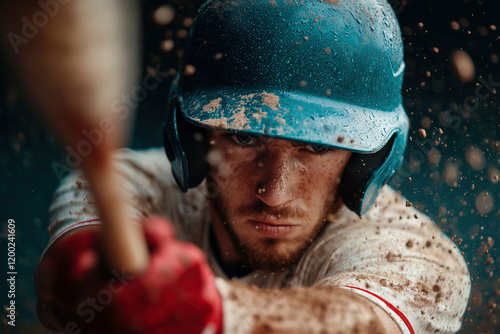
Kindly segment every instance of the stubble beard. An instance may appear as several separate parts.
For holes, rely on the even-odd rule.
[[[327,217],[335,212],[338,207],[339,197],[335,196],[333,200],[325,202],[322,212],[309,235],[301,239],[285,240],[270,238],[265,238],[262,242],[256,243],[249,243],[244,241],[236,232],[233,227],[234,222],[228,215],[225,208],[227,208],[226,201],[220,195],[213,199],[213,206],[219,217],[221,222],[231,239],[233,245],[246,261],[246,265],[250,266],[253,270],[260,269],[270,271],[282,271],[297,264],[308,248],[316,239],[328,222]],[[255,206],[247,211],[266,211],[267,206],[263,203],[258,210]],[[288,243],[287,252],[282,250]],[[293,241],[293,245],[289,244]]]

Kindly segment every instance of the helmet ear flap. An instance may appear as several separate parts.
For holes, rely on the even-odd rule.
[[[171,164],[173,176],[181,189],[185,192],[190,188],[198,186],[204,179],[208,171],[208,165],[205,160],[205,156],[208,151],[209,145],[209,134],[207,130],[189,123],[183,116],[179,103],[176,101],[172,106],[168,116],[167,123],[164,128],[163,137],[163,142],[166,154]]]
[[[339,188],[345,205],[350,209],[360,216],[367,206],[363,204],[363,199],[369,195],[365,192],[369,191],[368,187],[376,172],[377,173],[389,156],[391,151],[392,151],[396,135],[393,135],[391,139],[377,152],[368,154],[353,153],[342,176]],[[380,187],[374,190],[378,192]],[[383,180],[385,185],[387,180]],[[376,195],[371,197],[376,198]]]

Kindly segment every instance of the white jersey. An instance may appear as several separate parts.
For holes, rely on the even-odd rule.
[[[402,195],[385,185],[374,206],[361,218],[344,206],[340,209],[295,266],[283,272],[274,273],[258,270],[238,279],[243,282],[265,288],[324,285],[342,287],[364,296],[380,306],[397,322],[403,333],[454,333],[461,327],[460,319],[465,310],[470,292],[470,280],[466,264],[457,247],[428,217],[408,205]],[[135,151],[124,149],[117,152],[115,159],[117,171],[124,175],[130,209],[134,218],[139,219],[153,214],[168,217],[176,227],[178,239],[193,243],[203,250],[216,277],[219,290],[223,290],[223,281],[228,279],[219,265],[209,243],[210,217],[206,192],[204,184],[185,193],[178,188],[172,176],[169,163],[162,149],[152,149],[145,151]],[[65,179],[56,191],[50,210],[50,227],[51,243],[69,230],[92,224],[100,224],[100,219],[88,186],[81,172],[77,171]],[[225,326],[232,327],[228,322],[237,323],[239,314],[222,292]]]

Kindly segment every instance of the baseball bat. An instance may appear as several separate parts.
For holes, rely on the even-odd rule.
[[[103,223],[102,244],[107,260],[111,267],[132,274],[139,274],[147,265],[149,257],[143,233],[139,225],[133,222],[125,204],[125,194],[121,187],[120,175],[114,171],[112,164],[112,151],[125,143],[133,116],[131,112],[124,120],[121,112],[113,108],[113,102],[132,88],[138,73],[139,7],[135,0],[50,0],[44,1],[22,0],[1,4],[2,12],[6,14],[3,24],[5,48],[31,102],[64,144],[70,146],[75,152],[82,152],[81,166],[91,187]],[[101,140],[89,146],[88,138],[84,137],[85,132],[99,133]]]

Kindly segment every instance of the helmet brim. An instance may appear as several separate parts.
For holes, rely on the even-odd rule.
[[[338,101],[326,97],[322,98],[316,96],[284,92],[259,91],[250,89],[220,88],[216,90],[198,90],[182,93],[178,96],[181,109],[184,116],[188,121],[202,127],[212,129],[251,135],[271,137],[352,151],[360,153],[371,153],[376,152],[386,144],[395,133],[402,133],[406,129],[408,122],[407,116],[401,104],[394,110],[377,110]]]

